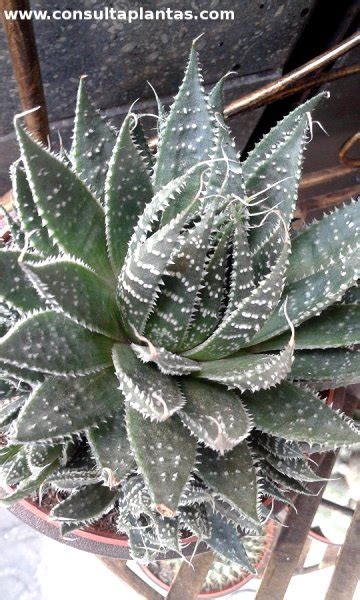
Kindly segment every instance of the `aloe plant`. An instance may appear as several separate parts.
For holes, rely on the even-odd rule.
[[[353,421],[326,405],[315,389],[351,383],[359,377],[360,361],[354,346],[360,341],[356,283],[358,276],[359,210],[354,200],[293,235],[291,229],[304,151],[308,142],[309,116],[324,95],[317,95],[279,122],[241,163],[223,114],[222,79],[207,96],[202,85],[196,50],[192,47],[181,87],[168,114],[159,103],[157,154],[150,153],[141,124],[141,116],[130,111],[117,134],[92,106],[81,80],[78,95],[72,148],[57,155],[34,140],[16,117],[15,126],[22,157],[11,168],[16,214],[11,224],[11,240],[0,249],[2,320],[0,363],[2,377],[0,419],[7,443],[0,449],[2,478],[13,489],[1,502],[6,506],[19,499],[52,488],[64,492],[49,517],[61,523],[63,535],[97,521],[113,510],[119,532],[127,533],[133,557],[146,563],[169,549],[181,553],[180,536],[184,529],[192,531],[220,556],[253,571],[240,537],[258,531],[267,516],[260,499],[265,495],[288,503],[287,490],[310,495],[321,482],[308,463],[308,453],[352,445],[360,441]]]

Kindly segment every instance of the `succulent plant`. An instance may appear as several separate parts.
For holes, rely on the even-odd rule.
[[[16,214],[11,223],[11,240],[0,250],[1,276],[0,290],[4,311],[4,335],[0,342],[0,364],[3,381],[0,419],[7,442],[0,450],[2,477],[13,490],[2,500],[3,506],[50,488],[63,491],[49,517],[61,522],[63,535],[97,521],[110,510],[116,515],[117,528],[128,535],[133,558],[147,562],[168,549],[181,553],[180,532],[190,530],[219,555],[252,571],[241,538],[246,532],[257,532],[267,515],[260,501],[264,495],[287,502],[286,490],[310,494],[308,483],[321,482],[307,461],[308,454],[358,443],[358,433],[352,421],[326,404],[313,389],[351,383],[359,377],[360,359],[353,345],[359,342],[359,307],[354,302],[358,275],[359,211],[355,200],[292,234],[291,229],[303,156],[309,138],[310,114],[324,95],[317,95],[278,123],[241,164],[223,114],[223,79],[206,96],[193,46],[182,84],[168,113],[159,102],[157,156],[150,152],[141,124],[141,116],[129,111],[118,134],[96,111],[87,97],[84,81],[80,81],[72,148],[57,155],[34,140],[16,117],[15,127],[22,158],[11,168]]]

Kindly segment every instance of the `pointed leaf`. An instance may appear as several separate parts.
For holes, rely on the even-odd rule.
[[[25,400],[25,395],[18,395],[14,397],[13,396],[5,399],[6,400],[1,400],[0,407],[0,427],[3,427],[9,424],[17,415]]]
[[[338,262],[339,256],[349,257],[360,248],[360,214],[358,201],[354,201],[349,204],[344,205],[339,208],[335,208],[331,214],[325,214],[319,222],[315,221],[308,225],[294,237],[291,254],[287,271],[287,284],[293,283],[326,269],[332,261]]]
[[[219,386],[185,377],[181,384],[186,400],[186,404],[180,412],[180,416],[183,422],[198,439],[221,453],[231,449],[247,436],[251,428],[251,422],[240,400],[235,393]]]
[[[299,352],[295,352],[295,359],[290,373],[289,378],[296,380],[305,380],[319,383],[321,389],[326,389],[355,384],[360,381],[360,352],[340,349],[335,350],[320,350]]]
[[[283,493],[277,486],[275,483],[269,480],[264,480],[262,483],[262,493],[266,496],[272,498],[289,506],[295,509],[295,506],[291,500],[286,496]]]
[[[328,449],[336,448],[342,445],[359,443],[359,434],[349,420],[343,417],[328,406],[309,391],[298,387],[288,382],[283,382],[274,389],[258,391],[251,395],[247,393],[241,397],[254,420],[255,427],[266,433],[284,438],[288,440],[302,441],[311,444],[319,444]]]
[[[29,448],[27,452],[28,463],[33,474],[36,475],[39,471],[43,469],[48,465],[52,463],[57,459],[61,459],[63,451],[63,445],[61,444],[54,445],[32,444]]]
[[[189,207],[184,212],[149,237],[140,245],[136,249],[126,262],[119,278],[118,293],[119,302],[125,321],[135,328],[139,334],[143,333],[147,320],[152,311],[159,293],[159,288],[165,274],[167,265],[179,246],[179,235],[188,217]]]
[[[272,456],[270,453],[266,457],[266,462],[276,469],[276,470],[285,475],[301,482],[313,482],[326,481],[326,479],[320,477],[311,469],[306,461],[301,459],[292,459],[286,460]]]
[[[258,354],[256,355],[246,354],[214,361],[207,361],[200,363],[201,369],[197,376],[213,381],[216,381],[230,388],[237,388],[244,392],[247,389],[254,391],[261,389],[266,389],[279,383],[284,379],[290,371],[293,360],[294,340],[292,337],[290,341],[287,345],[279,354]]]
[[[48,261],[41,263],[24,263],[25,271],[41,295],[56,309],[60,309],[64,314],[78,323],[91,330],[116,339],[121,338],[120,317],[119,310],[116,304],[114,291],[110,285],[85,265],[66,258],[62,258],[55,261]]]
[[[106,251],[105,234],[105,220],[103,210],[95,198],[80,179],[70,169],[31,138],[27,132],[16,121],[15,126],[28,179],[37,209],[51,236],[63,251],[75,257],[83,260],[102,275],[111,277],[111,269]]]
[[[27,235],[30,241],[31,246],[38,252],[44,256],[52,256],[57,255],[58,251],[42,222],[34,201],[31,190],[24,171],[16,162],[11,169],[13,197],[16,211],[20,218],[22,227],[24,231]]]
[[[208,360],[222,358],[237,351],[253,337],[267,319],[279,302],[283,287],[283,280],[287,264],[290,247],[289,240],[286,239],[277,262],[271,271],[260,283],[245,300],[239,302],[233,312],[224,319],[212,335],[202,344],[193,350],[185,354],[192,358]]]
[[[1,274],[0,285],[0,300],[17,309],[21,312],[26,312],[43,306],[42,300],[23,271],[19,263],[20,252],[15,250],[0,249],[0,270]]]
[[[6,462],[2,469],[2,477],[5,481],[7,485],[14,485],[27,478],[31,475],[31,471],[28,464],[26,448],[24,445],[13,457]]]
[[[285,491],[290,491],[305,495],[315,495],[306,485],[295,479],[284,474],[279,472],[269,464],[264,461],[261,464],[262,473],[266,481],[280,485]]]
[[[7,364],[26,369],[57,375],[67,375],[84,374],[102,369],[111,364],[111,354],[112,340],[103,336],[89,331],[62,314],[50,310],[36,313],[19,322],[0,340],[0,360]]]
[[[200,288],[194,312],[192,316],[190,326],[184,344],[184,349],[193,348],[207,339],[219,323],[221,316],[221,311],[224,300],[225,292],[228,248],[231,229],[228,226],[224,231],[208,263]]]
[[[181,376],[190,374],[200,370],[200,367],[197,362],[188,359],[180,355],[174,354],[161,347],[154,347],[151,343],[147,346],[142,346],[131,343],[131,347],[140,360],[145,363],[154,362],[162,373],[166,375],[177,375]]]
[[[319,316],[308,320],[296,329],[296,348],[299,350],[304,350],[320,348],[334,348],[344,346],[351,346],[360,343],[360,306],[354,305],[340,305],[331,307]],[[261,351],[266,350],[272,350],[281,347],[286,336],[285,334],[267,342],[261,346]]]
[[[181,86],[168,115],[159,143],[154,179],[157,188],[161,187],[185,172],[189,168],[209,157],[213,139],[213,133],[210,114],[204,92],[200,75],[196,50],[193,45],[189,60]]]
[[[131,132],[132,138],[135,144],[143,159],[149,173],[151,174],[153,169],[154,159],[153,155],[149,147],[142,124],[141,123],[140,119],[137,119],[137,122]]]
[[[179,250],[172,257],[172,264],[168,267],[166,275],[163,279],[163,289],[157,301],[154,312],[150,317],[146,327],[146,335],[157,343],[172,351],[179,351],[184,343],[193,312],[204,270],[213,215],[212,211],[205,213],[200,222],[184,233]]]
[[[288,459],[293,458],[295,459],[299,458],[303,459],[303,454],[298,443],[293,441],[287,441],[284,439],[278,437],[274,437],[263,433],[257,433],[256,438],[256,444],[260,446],[272,454],[279,458]]]
[[[253,459],[246,442],[244,440],[223,457],[212,450],[207,449],[203,449],[201,453],[201,461],[198,467],[200,475],[207,485],[211,486],[216,493],[233,507],[241,512],[255,524],[259,522],[257,509],[258,507],[258,496],[256,472]]]
[[[261,533],[261,524],[256,524],[251,520],[246,517],[242,512],[234,508],[224,501],[216,497],[216,496],[213,492],[212,502],[212,506],[215,512],[228,522],[230,522],[237,527],[239,527],[244,531],[248,531],[252,533]]]
[[[106,180],[105,207],[107,244],[110,259],[115,274],[119,273],[123,265],[129,242],[136,224],[147,203],[151,200],[153,193],[150,177],[143,159],[132,139],[131,129],[132,119],[128,114],[123,123],[112,155]]]
[[[124,415],[124,410],[118,410],[115,414],[109,417],[106,423],[98,423],[96,427],[90,428],[87,432],[87,437],[96,461],[99,467],[103,470],[109,473],[109,479],[117,483],[121,481],[132,470],[137,467],[131,452],[130,445],[127,436]]]
[[[87,522],[97,520],[112,509],[118,495],[118,490],[112,490],[104,486],[100,483],[84,487],[74,492],[67,498],[52,509],[49,515],[51,519],[61,521],[76,521]]]
[[[28,477],[20,482],[15,491],[8,495],[0,499],[0,506],[7,507],[39,490],[42,484],[46,481],[48,476],[57,468],[59,464],[59,460],[56,460],[39,471],[36,475],[32,474]]]
[[[232,267],[230,281],[230,286],[228,303],[225,314],[226,319],[237,307],[241,301],[246,299],[251,293],[255,286],[253,269],[251,262],[251,257],[249,248],[247,231],[245,230],[242,216],[234,208],[231,212],[234,222],[234,230],[232,242]]]
[[[207,545],[218,555],[225,559],[240,565],[242,569],[244,569],[252,574],[256,574],[256,571],[250,563],[243,544],[240,539],[240,534],[234,526],[227,522],[215,513],[208,512],[208,516],[211,527],[211,534],[206,540]]]
[[[180,545],[179,540],[180,536],[179,527],[179,522],[177,518],[170,518],[164,517],[160,516],[155,516],[155,527],[158,540],[160,544],[166,551],[170,549],[180,553]]]
[[[123,397],[118,388],[118,383],[112,369],[107,369],[97,374],[80,377],[76,379],[50,378],[33,391],[20,413],[16,425],[16,438],[20,441],[27,441],[32,442],[60,437],[83,430],[95,424],[101,418],[105,419],[123,407]]]
[[[0,377],[9,377],[20,382],[24,382],[32,386],[42,382],[44,379],[44,375],[39,372],[31,371],[30,369],[20,368],[14,365],[6,363],[0,360]]]
[[[102,199],[104,192],[105,180],[109,161],[115,144],[116,136],[115,132],[100,115],[90,101],[86,92],[84,78],[81,78],[79,83],[74,128],[73,142],[71,150],[71,157],[75,167],[76,171],[83,180],[90,186],[97,198]]]
[[[293,243],[295,248],[291,255],[287,272],[287,281],[283,296],[284,300],[288,298],[287,306],[289,317],[296,325],[311,317],[316,315],[333,303],[341,299],[347,289],[351,288],[360,276],[359,263],[356,250],[359,246],[359,228],[357,203],[353,203],[325,217],[318,223],[313,223],[295,238]],[[260,332],[255,336],[254,343],[269,339],[286,330],[288,326],[280,304],[278,310],[272,316]]]
[[[156,510],[163,516],[172,517],[175,513],[182,493],[195,462],[196,446],[196,440],[189,435],[179,418],[175,416],[162,423],[154,423],[142,417],[139,413],[128,406],[126,412],[126,416],[129,440],[136,459],[139,470],[143,475],[150,492],[151,498]]]
[[[129,346],[122,344],[116,344],[113,349],[113,360],[116,372],[126,403],[140,412],[144,417],[148,417],[153,420],[162,421],[168,419],[171,415],[182,407],[185,401],[175,378],[160,372],[155,366],[142,364]]]
[[[287,115],[260,140],[249,154],[243,165],[244,176],[247,180],[250,176],[254,176],[261,165],[269,160],[276,151],[284,145],[288,139],[290,133],[305,114],[316,107],[320,100],[327,97],[326,92],[317,95],[295,109]]]
[[[202,504],[195,504],[192,506],[187,506],[189,505],[179,507],[179,516],[180,520],[184,523],[186,529],[189,529],[193,533],[200,539],[209,537],[211,532],[211,527],[209,522],[206,507]]]

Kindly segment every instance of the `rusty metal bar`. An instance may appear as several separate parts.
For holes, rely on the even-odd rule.
[[[353,596],[360,577],[360,503],[359,501],[350,525],[348,529],[344,544],[339,554],[334,572],[326,595],[325,600],[350,600]]]
[[[196,600],[205,580],[207,574],[214,560],[214,555],[212,551],[194,556],[194,558],[191,565],[183,561],[181,566],[173,582],[170,590],[167,596],[167,600]]]
[[[280,600],[284,597],[290,581],[295,571],[301,555],[308,533],[322,497],[323,490],[316,496],[299,496],[296,501],[297,514],[293,511],[289,512],[285,522],[286,527],[282,529],[261,582],[260,587],[256,596],[256,600]],[[336,453],[327,453],[319,459],[317,473],[321,476],[326,478],[330,476],[336,457]],[[333,397],[335,404],[344,402],[345,390],[337,390]]]
[[[46,144],[49,133],[49,126],[44,93],[33,25],[32,20],[5,20],[4,10],[30,10],[29,0],[0,0],[1,18],[7,39],[9,52],[23,112],[40,105],[40,109],[26,116],[25,123],[30,132],[42,142]]]
[[[270,83],[255,91],[245,95],[239,99],[232,102],[225,108],[225,115],[229,117],[248,110],[257,108],[282,97],[282,94],[287,93],[314,72],[324,67],[360,44],[360,33],[357,32],[346,40],[329,50],[275,81]]]
[[[360,141],[360,132],[357,132],[344,142],[344,143],[341,147],[338,154],[338,158],[340,163],[348,167],[360,167],[360,159],[353,158],[347,157],[350,150],[356,143]]]
[[[325,183],[327,183],[334,179],[344,177],[349,174],[354,172],[354,167],[335,166],[306,174],[301,178],[299,186],[301,191],[302,190]]]

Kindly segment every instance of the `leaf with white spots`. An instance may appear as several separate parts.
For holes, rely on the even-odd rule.
[[[206,538],[210,536],[211,531],[211,527],[208,519],[207,510],[203,504],[196,503],[192,505],[179,506],[179,517],[180,521],[184,524],[185,528],[189,530],[193,533],[200,539]]]
[[[329,349],[325,350],[301,351],[295,353],[295,359],[291,371],[289,375],[289,379],[310,381],[316,383],[317,389],[327,389],[340,387],[358,383],[360,380],[360,350],[354,350],[336,349],[334,350]]]
[[[42,373],[23,368],[17,367],[14,365],[4,362],[0,359],[0,377],[10,378],[16,380],[20,382],[24,382],[32,386],[41,382],[44,380],[44,376]]]
[[[268,133],[257,145],[243,165],[246,189],[249,201],[249,242],[253,255],[254,270],[258,278],[264,275],[275,262],[278,251],[278,231],[281,226],[275,214],[269,214],[264,221],[264,214],[255,214],[271,209],[280,211],[287,227],[289,226],[295,207],[303,157],[309,123],[309,115],[324,95],[320,94],[294,111]],[[257,226],[262,223],[261,227]]]
[[[243,514],[256,524],[259,522],[258,515],[258,495],[256,471],[253,458],[247,445],[246,440],[238,444],[234,449],[222,456],[212,450],[205,448],[201,451],[200,462],[198,466],[199,474],[206,484],[212,488],[217,495]]]
[[[0,283],[0,300],[5,302],[10,306],[22,312],[27,312],[37,308],[41,308],[44,304],[38,293],[34,288],[22,269],[19,263],[20,252],[16,250],[0,249],[0,270],[1,274]],[[28,255],[29,258],[34,255]]]
[[[272,269],[252,292],[248,297],[238,303],[230,315],[224,318],[218,327],[210,337],[196,348],[185,354],[191,358],[206,360],[222,358],[234,353],[252,339],[269,317],[278,303],[283,289],[283,284],[290,246],[289,240],[285,239],[281,253]]]
[[[59,461],[56,460],[42,469],[36,474],[31,474],[20,482],[15,491],[0,499],[0,506],[7,507],[11,506],[16,502],[31,495],[32,493],[37,492],[42,485],[52,473],[59,465]]]
[[[244,175],[247,179],[255,176],[260,167],[270,159],[287,141],[292,131],[305,115],[316,107],[320,100],[326,97],[326,93],[321,93],[298,107],[288,114],[271,129],[255,146],[243,163],[243,167]]]
[[[228,226],[222,234],[217,245],[206,266],[206,270],[201,283],[195,307],[187,333],[182,350],[193,348],[207,339],[217,326],[221,318],[223,304],[226,292],[226,277],[228,253],[231,228]]]
[[[71,158],[74,164],[76,171],[79,175],[90,187],[98,199],[103,199],[105,180],[109,162],[116,140],[116,136],[115,132],[106,122],[92,104],[88,96],[86,91],[84,78],[81,78],[79,83],[75,119],[73,141],[71,151]]]
[[[9,397],[1,400],[0,405],[0,427],[6,426],[12,422],[16,417],[20,409],[23,405],[26,397],[25,395],[13,395]]]
[[[186,172],[186,170],[200,162],[209,158],[214,135],[211,121],[211,117],[204,91],[198,64],[197,53],[193,45],[182,84],[171,108],[162,132],[157,153],[154,177],[155,186],[159,188]]]
[[[101,275],[112,278],[110,263],[106,252],[104,211],[98,202],[85,185],[74,172],[32,138],[16,121],[15,126],[29,183],[37,209],[51,237],[63,251],[75,257],[83,260]]]
[[[63,445],[61,444],[52,445],[38,444],[32,444],[28,446],[27,452],[27,456],[28,462],[31,472],[35,475],[41,470],[47,466],[52,463],[57,459],[61,459],[63,452]]]
[[[247,232],[244,227],[243,219],[242,215],[238,211],[233,209],[231,212],[234,223],[234,230],[232,240],[232,262],[230,280],[230,286],[227,305],[225,315],[225,319],[235,310],[241,301],[246,299],[255,288],[253,268],[252,267],[248,241]]]
[[[306,460],[300,459],[291,459],[285,460],[274,456],[270,454],[264,454],[267,463],[281,473],[289,477],[297,480],[301,482],[312,482],[325,481],[327,480],[319,476],[311,469]]]
[[[285,504],[295,509],[295,505],[293,503],[279,488],[274,482],[267,480],[262,480],[262,493],[266,496]]]
[[[105,281],[87,266],[67,258],[61,258],[54,261],[24,263],[24,270],[41,296],[55,309],[59,309],[70,318],[91,330],[116,339],[121,339],[120,315],[115,298],[114,289]]]
[[[154,365],[144,365],[137,357],[134,352],[128,345],[122,344],[116,344],[113,349],[113,360],[120,387],[124,395],[126,403],[152,420],[161,421],[168,419],[171,415],[182,407],[185,401],[176,379],[168,375],[163,374]]]
[[[129,243],[135,226],[147,203],[151,200],[153,193],[152,186],[146,165],[132,138],[131,128],[132,124],[132,115],[127,115],[122,125],[110,162],[105,185],[105,211],[107,246],[114,273],[118,274],[123,266]]]
[[[289,382],[284,382],[275,388],[242,395],[242,399],[253,418],[255,427],[263,432],[290,440],[320,445],[327,449],[332,449],[344,445],[359,444],[360,436],[351,420],[342,416],[327,405],[309,390],[303,389]]]
[[[184,378],[181,384],[186,400],[186,404],[179,413],[183,422],[198,439],[207,445],[223,454],[226,451],[230,450],[248,435],[251,428],[251,421],[239,398],[234,392],[223,387],[191,378]]]
[[[111,353],[112,341],[104,336],[91,332],[62,314],[55,311],[51,310],[33,314],[16,324],[0,341],[0,360],[6,364],[35,371],[57,375],[79,375],[97,371],[111,365]]]
[[[291,369],[294,351],[294,341],[293,336],[283,350],[277,354],[240,354],[237,356],[211,361],[207,361],[200,363],[201,371],[197,374],[198,376],[211,381],[215,381],[227,386],[229,389],[236,388],[242,391],[248,390],[255,391],[259,389],[266,389],[276,385],[286,378]]]
[[[72,522],[87,522],[97,520],[112,509],[116,501],[118,494],[118,490],[112,490],[98,482],[97,484],[87,486],[74,491],[70,496],[58,504],[51,510],[49,515],[52,520]]]
[[[261,533],[261,524],[257,524],[253,521],[249,519],[241,512],[237,509],[229,505],[226,501],[219,499],[213,491],[212,496],[212,501],[210,503],[216,513],[218,513],[222,518],[245,531],[253,533]]]
[[[279,437],[270,436],[264,433],[260,433],[256,432],[256,444],[272,454],[277,457],[286,459],[295,458],[293,459],[303,458],[303,454],[300,447],[298,443],[293,441],[288,441]]]
[[[180,553],[180,545],[179,540],[180,536],[179,527],[179,522],[177,518],[173,518],[163,517],[157,514],[154,518],[155,529],[158,542],[163,548],[167,550],[170,549]]]
[[[190,206],[169,223],[154,233],[143,242],[137,246],[133,254],[129,256],[120,275],[118,283],[118,298],[124,320],[130,331],[130,337],[134,332],[131,328],[135,328],[138,333],[142,334],[149,316],[154,308],[168,264],[180,245],[179,236],[188,218]]]
[[[63,437],[72,433],[78,432],[94,425],[100,420],[112,415],[123,407],[123,397],[118,387],[118,382],[111,368],[98,373],[73,379],[57,378],[50,378],[33,391],[20,413],[16,425],[16,440],[24,442],[31,442]]]
[[[309,495],[317,495],[313,492],[303,483],[278,471],[268,463],[265,461],[261,461],[260,468],[261,466],[261,474],[266,483],[268,481],[272,484],[280,485],[283,490],[288,491],[295,492],[296,494]]]
[[[194,199],[200,187],[201,174],[204,169],[197,166],[188,170],[185,174],[170,182],[156,193],[151,201],[147,204],[136,225],[132,236],[130,240],[127,254],[125,260],[125,264],[129,261],[137,248],[146,241],[150,234],[154,232],[161,216],[161,225],[168,224],[172,219],[171,215],[177,215],[194,202]]]
[[[351,260],[353,253],[355,256],[360,248],[360,206],[359,201],[354,201],[334,210],[329,214],[325,214],[319,222],[315,221],[309,224],[295,236],[292,243],[292,250],[287,271],[287,281],[288,285],[325,270],[331,264],[339,262],[339,257]]]
[[[292,243],[292,252],[290,256],[286,276],[286,284],[283,295],[284,300],[288,297],[287,305],[288,315],[295,325],[318,314],[333,303],[340,300],[346,291],[355,284],[360,275],[359,264],[357,256],[360,245],[359,233],[360,229],[358,203],[353,202],[323,217],[321,221],[312,223],[296,236]],[[254,343],[263,341],[274,337],[288,328],[288,323],[284,315],[281,303],[278,309],[272,316],[260,332],[255,336]]]
[[[132,138],[134,143],[141,155],[150,174],[152,173],[154,161],[154,157],[149,147],[145,134],[143,127],[139,118],[138,117],[136,125],[133,128],[131,132]]]
[[[87,437],[93,454],[97,464],[104,472],[108,474],[109,481],[119,482],[137,466],[131,453],[130,446],[127,436],[123,409],[118,409],[114,415],[108,417],[106,423],[100,422],[94,427],[90,428],[87,432]]]
[[[170,352],[162,347],[155,347],[150,343],[148,341],[148,346],[142,346],[131,343],[131,347],[140,360],[145,363],[154,362],[162,373],[166,375],[181,376],[188,375],[200,370],[198,363],[187,358]]]
[[[330,262],[324,270],[285,286],[281,301],[262,329],[257,333],[248,345],[257,345],[276,336],[289,328],[289,322],[285,315],[284,309],[285,301],[288,316],[291,322],[296,326],[310,318],[319,314],[325,309],[340,300],[346,290],[355,284],[360,274],[359,261],[355,255],[351,253],[351,257],[341,257],[334,263]]]
[[[174,516],[182,493],[194,466],[196,453],[196,440],[187,431],[176,415],[164,422],[158,423],[144,419],[139,412],[127,406],[126,413],[127,428],[130,442],[139,470],[143,475],[151,496],[152,503],[159,514],[168,517]]]
[[[13,199],[17,214],[21,220],[21,225],[30,242],[30,245],[38,252],[44,256],[53,256],[57,254],[58,250],[51,239],[46,228],[43,224],[32,195],[32,193],[24,171],[17,162],[11,167],[11,175]]]
[[[172,260],[163,279],[163,286],[152,315],[150,317],[146,326],[146,336],[158,344],[174,352],[179,351],[185,341],[204,272],[207,252],[213,217],[213,211],[207,211],[199,222],[183,234],[180,243],[180,247],[172,256]]]
[[[207,545],[218,555],[225,559],[235,563],[241,566],[241,568],[255,575],[256,571],[250,563],[244,547],[241,541],[241,536],[236,527],[229,523],[219,515],[213,512],[209,509],[207,512],[210,525],[210,536],[206,540]]]
[[[331,307],[318,316],[308,320],[296,329],[296,350],[335,348],[355,345],[360,343],[360,306],[354,305],[340,305]],[[264,351],[277,349],[282,346],[287,334],[286,333],[272,340],[269,340],[260,346],[260,350]]]
[[[30,476],[31,472],[30,468],[28,464],[27,455],[27,450],[24,445],[12,458],[8,460],[2,468],[1,473],[1,479],[3,479],[7,485],[16,485],[22,480]]]

